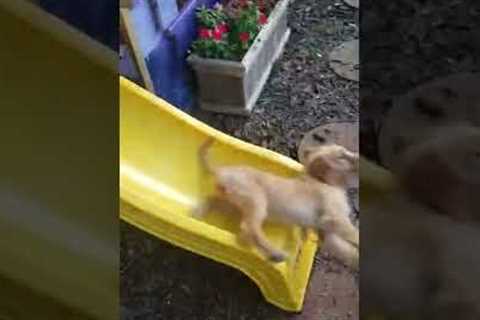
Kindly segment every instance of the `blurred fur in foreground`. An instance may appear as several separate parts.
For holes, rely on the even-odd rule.
[[[362,203],[362,245],[360,265],[361,272],[360,299],[362,320],[372,313],[382,313],[389,319],[457,319],[466,320],[480,319],[480,230],[478,213],[480,201],[480,130],[474,127],[453,126],[440,128],[425,136],[421,143],[413,147],[406,153],[400,165],[394,169],[401,188],[385,196],[369,196],[367,201]],[[360,188],[369,186],[361,182]]]

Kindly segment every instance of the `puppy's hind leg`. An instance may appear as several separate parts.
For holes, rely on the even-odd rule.
[[[212,210],[216,201],[216,197],[212,196],[211,196],[203,200],[193,208],[192,209],[190,213],[193,218],[200,219],[206,215],[206,214]]]
[[[265,235],[262,228],[262,223],[252,221],[249,225],[250,233],[253,240],[259,249],[267,256],[270,261],[277,263],[283,262],[287,258],[287,254],[283,251],[277,248],[271,244]]]
[[[268,201],[262,188],[255,184],[232,184],[228,186],[228,190],[224,193],[230,203],[234,205],[241,212],[241,220],[239,240],[254,245],[273,262],[281,262],[285,260],[287,256],[285,252],[274,247],[267,239],[262,229],[264,220],[267,218],[268,213],[267,211]]]
[[[193,208],[191,212],[191,216],[195,218],[201,218],[207,213],[214,210],[224,213],[230,214],[234,214],[238,212],[238,209],[224,197],[216,195],[212,195],[200,203],[200,204]]]
[[[244,225],[256,246],[267,256],[270,261],[277,263],[284,261],[287,257],[287,254],[283,251],[277,248],[271,244],[265,235],[263,229],[263,223],[267,216],[267,203],[264,198],[257,195],[253,202],[253,211],[248,215],[244,215]]]

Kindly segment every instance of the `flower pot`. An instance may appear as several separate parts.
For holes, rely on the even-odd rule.
[[[233,114],[248,115],[255,104],[271,71],[273,64],[281,54],[288,40],[290,33],[287,23],[287,11],[290,0],[280,0],[270,14],[269,21],[258,34],[254,42],[241,61],[233,61],[202,58],[193,54],[188,57],[188,62],[195,72],[199,94],[199,104],[201,109],[215,112]]]

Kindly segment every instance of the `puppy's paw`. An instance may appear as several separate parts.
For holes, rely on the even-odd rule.
[[[269,257],[269,260],[274,263],[280,263],[286,261],[286,260],[288,256],[286,253],[282,252],[274,252],[276,253],[272,253]]]

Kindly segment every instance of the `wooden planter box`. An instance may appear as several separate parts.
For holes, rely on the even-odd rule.
[[[200,108],[205,110],[222,113],[248,115],[255,104],[268,78],[274,63],[281,54],[288,40],[290,33],[287,23],[287,15],[289,0],[280,0],[269,16],[269,21],[258,34],[254,42],[244,57],[241,62],[215,59],[207,59],[194,55],[190,55],[187,60],[195,72],[198,85]]]

